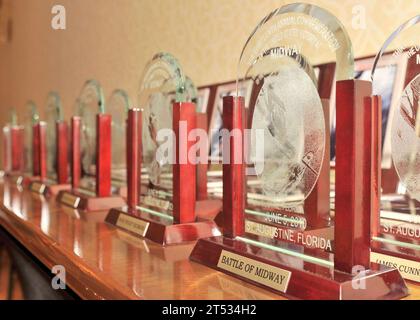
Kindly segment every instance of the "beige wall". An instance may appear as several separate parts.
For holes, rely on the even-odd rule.
[[[5,123],[6,111],[11,105],[21,110],[26,100],[32,99],[40,106],[44,105],[47,92],[53,88],[61,94],[67,118],[72,114],[71,109],[84,81],[90,78],[96,78],[102,83],[107,97],[116,87],[126,89],[135,102],[140,73],[147,60],[157,51],[168,51],[177,56],[189,76],[199,85],[234,79],[236,63],[242,46],[248,35],[261,18],[273,9],[291,1],[267,0],[53,0],[2,0],[10,2],[13,25],[13,37],[11,43],[0,46],[0,124]],[[420,12],[420,0],[319,0],[310,2],[320,5],[335,14],[347,28],[353,42],[356,56],[374,54],[388,35],[402,22]],[[63,4],[67,10],[67,31],[54,31],[51,27],[51,8],[53,4]],[[367,7],[367,30],[354,30],[352,26],[352,7],[361,3]]]

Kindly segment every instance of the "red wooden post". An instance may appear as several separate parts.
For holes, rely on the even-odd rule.
[[[175,164],[173,164],[173,215],[175,224],[194,223],[196,219],[195,211],[196,193],[196,170],[195,159],[191,159],[189,152],[195,141],[188,139],[189,133],[196,128],[196,119],[195,104],[191,103],[174,103],[173,108],[173,128],[175,135]]]
[[[377,236],[380,230],[380,206],[381,184],[381,171],[382,139],[382,103],[381,96],[373,96],[365,99],[365,108],[372,108],[372,176],[371,180],[372,188],[372,201],[371,224],[372,236]]]
[[[126,139],[127,143],[127,186],[128,190],[127,195],[127,203],[129,208],[134,209],[139,203],[139,199],[141,184],[141,169],[142,151],[141,147],[142,133],[142,111],[139,109],[130,109],[128,113],[127,130],[127,135]]]
[[[344,272],[351,273],[354,266],[362,266],[368,269],[370,264],[370,216],[372,200],[371,172],[372,122],[371,108],[365,109],[364,98],[371,95],[371,83],[366,81],[354,80],[337,81],[336,112],[337,116],[336,145],[336,176],[335,227],[335,248],[334,260],[336,269]]]
[[[57,166],[56,170],[57,176],[57,184],[66,184],[68,181],[68,127],[67,123],[63,121],[56,122],[56,152]]]
[[[39,173],[40,179],[41,181],[46,179],[47,173],[47,157],[46,136],[46,123],[41,121],[38,125],[39,129],[38,128],[39,140]]]
[[[21,127],[17,126],[13,126],[11,129],[11,145],[12,167],[12,171],[16,171],[19,172],[24,170],[24,159],[23,155],[24,151],[23,145],[24,147],[24,129]]]
[[[223,98],[223,129],[227,129],[230,135],[229,139],[230,145],[229,155],[230,154],[228,163],[223,158],[223,209],[224,221],[223,230],[224,236],[231,238],[244,235],[245,186],[244,141],[245,115],[244,101],[243,97],[236,98],[236,97],[229,96]],[[227,151],[225,146],[227,141],[223,140],[223,154]]]
[[[208,152],[206,152],[203,155],[200,148],[198,155],[201,160],[197,164],[197,200],[205,200],[208,198],[207,183],[208,156]],[[208,135],[208,117],[206,113],[197,113],[197,128],[204,130]]]
[[[111,156],[112,152],[111,131],[112,117],[108,114],[97,114],[96,141],[96,186],[96,193],[97,197],[109,197],[111,194]]]
[[[32,166],[33,164],[32,172],[33,170],[32,175],[35,176],[39,176],[40,174],[40,124],[38,123],[32,127]]]
[[[9,126],[5,126],[3,129],[3,170],[6,172],[10,172],[11,170],[11,131]]]
[[[71,127],[72,143],[71,141],[72,149],[72,159],[71,164],[72,174],[72,189],[76,189],[80,186],[81,166],[81,156],[80,143],[81,117],[72,117],[71,122]]]

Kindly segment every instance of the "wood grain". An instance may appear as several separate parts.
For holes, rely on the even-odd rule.
[[[54,198],[46,199],[27,190],[21,190],[7,183],[0,183],[0,224],[29,250],[42,263],[48,268],[61,263],[67,270],[67,285],[83,299],[215,299],[219,300],[240,299],[284,299],[280,296],[188,260],[193,244],[163,247],[148,240],[141,240],[104,223],[106,212],[82,213],[57,203]],[[407,299],[420,299],[420,287],[408,282],[411,294]]]

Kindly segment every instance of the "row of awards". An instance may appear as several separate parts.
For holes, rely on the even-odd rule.
[[[26,122],[21,126],[15,114],[4,130],[4,167],[8,180],[56,199],[61,204],[89,212],[109,210],[106,222],[137,237],[144,237],[163,245],[173,245],[198,240],[189,259],[292,298],[313,299],[399,299],[409,294],[405,281],[420,282],[420,126],[417,120],[420,97],[420,23],[420,15],[403,24],[387,39],[373,61],[368,78],[356,77],[352,44],[344,27],[332,13],[314,5],[299,3],[284,6],[270,13],[260,22],[246,42],[239,59],[236,94],[224,97],[220,112],[220,129],[209,133],[207,116],[197,105],[199,98],[193,83],[185,74],[176,58],[166,53],[157,54],[144,68],[136,109],[122,90],[115,91],[106,104],[99,82],[87,81],[76,103],[76,109],[69,126],[63,117],[59,96],[54,93],[48,95],[45,121],[40,121],[35,105],[29,103]],[[319,85],[326,77],[314,66],[319,56],[333,64],[334,93],[329,100],[320,92]],[[392,48],[392,57],[404,59],[406,68],[403,78],[405,85],[396,91],[394,66],[383,63]],[[385,126],[391,149],[392,165],[386,174],[381,169]],[[390,176],[389,170],[398,178],[394,190],[385,192],[380,181]],[[389,98],[380,89],[393,87],[394,108],[390,108]],[[241,97],[245,83],[253,83],[247,98]]]

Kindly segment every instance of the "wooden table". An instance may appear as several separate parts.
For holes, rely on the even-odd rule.
[[[0,184],[0,194],[2,198],[0,209],[0,224],[41,262],[49,269],[56,265],[65,266],[67,284],[79,297],[87,299],[222,299],[284,299],[280,296],[190,261],[188,258],[194,244],[166,247],[162,247],[150,241],[136,238],[104,223],[106,212],[82,213],[58,204],[54,198],[49,199],[25,190],[20,190],[5,181]],[[407,299],[420,299],[420,287],[409,283],[411,295]]]

